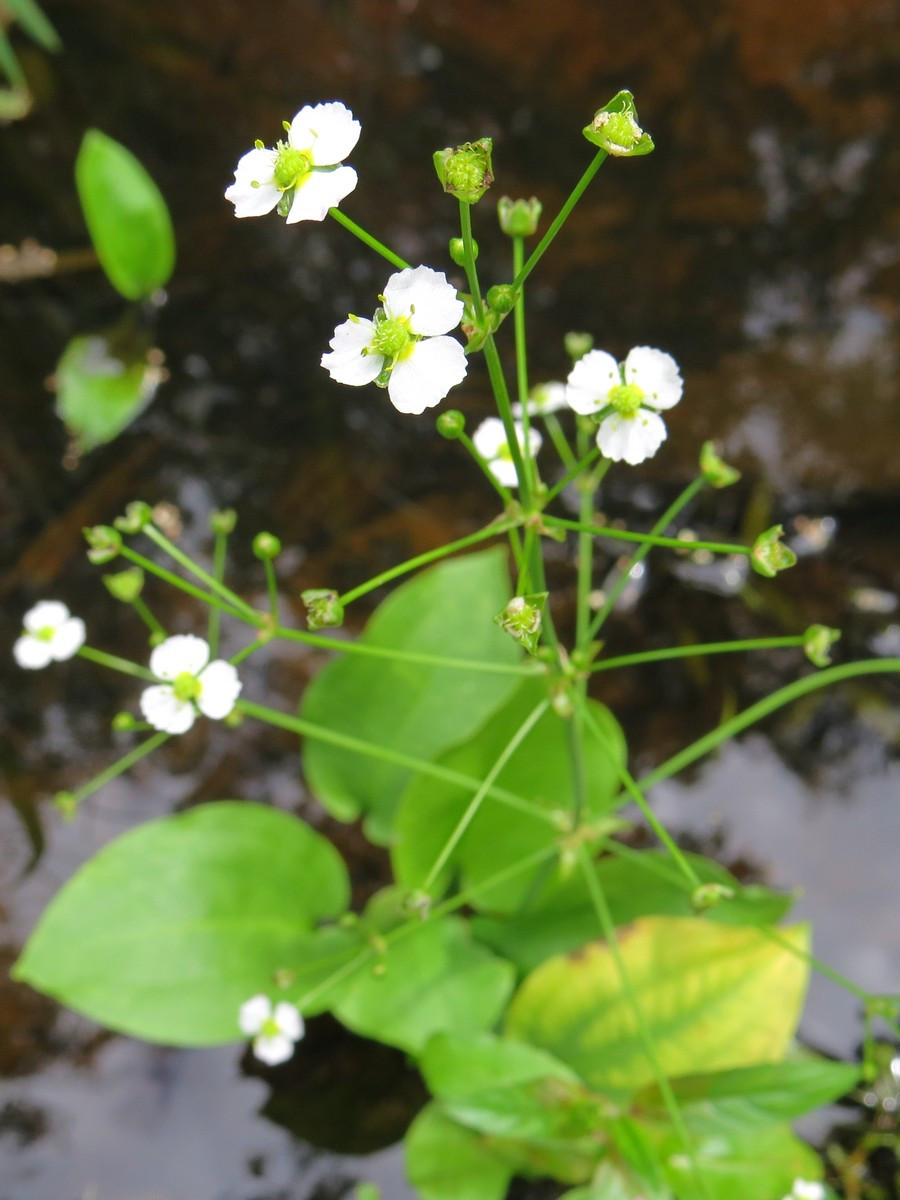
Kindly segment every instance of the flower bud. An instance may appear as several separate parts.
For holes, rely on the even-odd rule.
[[[717,905],[724,900],[732,899],[735,894],[735,889],[727,885],[715,882],[707,882],[694,889],[691,896],[691,905],[695,912],[703,912]]]
[[[594,342],[593,336],[587,333],[570,331],[564,336],[564,345],[566,352],[575,363],[583,357],[593,348]]]
[[[112,560],[120,553],[122,546],[122,538],[120,533],[111,526],[98,525],[93,527],[87,527],[82,531],[89,545],[88,558],[92,563],[100,565]]]
[[[837,629],[818,624],[812,624],[804,633],[803,649],[808,659],[817,667],[823,668],[831,664],[830,648],[841,638],[841,631]]]
[[[464,267],[466,262],[465,253],[465,246],[464,239],[460,237],[453,237],[449,243],[449,253],[452,260],[457,266]],[[472,244],[473,260],[477,260],[479,252],[478,244],[473,240]]]
[[[53,798],[53,804],[60,812],[66,820],[71,820],[76,814],[78,806],[78,802],[75,794],[67,791],[59,791]]]
[[[536,233],[542,210],[542,204],[536,197],[515,200],[505,195],[498,202],[498,215],[501,231],[511,237],[531,237]]]
[[[699,461],[700,471],[706,483],[715,488],[720,489],[731,485],[739,480],[741,476],[740,472],[723,461],[716,452],[714,442],[706,441],[702,447]]]
[[[549,593],[543,592],[524,596],[517,596],[512,598],[501,612],[494,617],[494,622],[533,655],[536,651],[542,624],[542,609]]]
[[[779,540],[785,535],[782,525],[775,525],[758,536],[751,550],[750,557],[751,566],[759,574],[767,578],[774,578],[779,571],[792,567],[797,561],[796,554]]]
[[[642,130],[637,120],[637,113],[632,93],[623,89],[606,105],[595,113],[591,123],[583,129],[583,134],[588,140],[614,157],[631,157],[645,155],[654,149],[653,139]]]
[[[138,728],[140,723],[131,712],[123,711],[116,714],[112,720],[111,727],[114,732],[132,732]]]
[[[134,501],[126,505],[125,515],[115,518],[114,525],[116,529],[128,535],[135,535],[141,532],[146,526],[152,522],[153,515],[151,506],[143,501]]]
[[[307,622],[310,630],[328,627],[338,627],[343,624],[344,614],[343,606],[339,603],[337,591],[329,589],[308,589],[301,593],[301,599],[307,611]]]
[[[505,315],[514,309],[518,294],[511,284],[498,284],[489,288],[486,294],[486,302],[491,309]]]
[[[282,548],[281,541],[275,535],[265,532],[261,532],[253,538],[252,549],[255,556],[262,561],[276,559],[281,552]]]
[[[482,138],[477,141],[464,144],[456,148],[448,148],[434,153],[433,160],[438,177],[445,192],[468,204],[477,203],[492,184],[494,179],[491,162],[492,138]]]
[[[436,421],[436,429],[441,436],[449,440],[456,440],[465,429],[465,417],[459,410],[448,410],[440,415]]]
[[[225,509],[223,510],[216,510],[211,513],[209,520],[211,532],[216,535],[226,536],[231,534],[236,526],[237,515],[234,509]]]
[[[134,566],[117,573],[103,576],[103,581],[110,594],[116,599],[124,603],[132,603],[140,596],[144,582],[144,573],[139,567]]]

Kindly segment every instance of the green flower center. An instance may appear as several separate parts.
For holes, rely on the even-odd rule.
[[[48,625],[40,628],[33,635],[37,640],[48,643],[52,641],[56,632],[56,627]]]
[[[174,680],[172,686],[175,697],[180,701],[193,701],[200,695],[201,687],[199,680],[189,672],[181,672]]]
[[[281,1035],[281,1030],[277,1022],[272,1015],[264,1020],[260,1028],[260,1035],[266,1037],[274,1037]]]
[[[513,457],[511,449],[508,443],[505,442],[497,448],[496,454],[496,458],[498,461],[511,462],[513,461]]]
[[[633,418],[640,409],[644,396],[644,391],[635,384],[620,384],[611,388],[608,394],[608,401],[622,417]]]
[[[286,191],[296,188],[312,170],[313,165],[311,156],[309,152],[298,150],[280,141],[276,147],[278,153],[274,169],[274,177],[276,185],[281,191]]]
[[[373,338],[373,345],[376,350],[385,357],[392,360],[408,357],[415,343],[415,337],[408,329],[409,318],[388,318],[377,324]]]

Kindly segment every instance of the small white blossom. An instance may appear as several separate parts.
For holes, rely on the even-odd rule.
[[[283,1000],[274,1005],[267,995],[259,994],[242,1004],[239,1011],[238,1024],[244,1034],[253,1038],[252,1049],[257,1058],[268,1065],[276,1065],[289,1059],[293,1053],[295,1043],[303,1037],[304,1031],[303,1017],[295,1006]]]
[[[668,353],[647,347],[636,347],[630,351],[624,363],[620,365],[609,353],[593,349],[576,363],[568,377],[566,395],[568,405],[581,415],[598,415],[600,420],[596,444],[607,458],[635,465],[654,455],[668,434],[659,413],[675,406],[681,398],[683,385],[677,364]]]
[[[487,417],[473,433],[472,440],[476,450],[485,460],[492,474],[501,485],[508,487],[516,487],[518,480],[504,425],[499,417]],[[529,444],[532,456],[536,455],[542,443],[542,437],[537,430],[529,429]],[[519,422],[515,422],[516,437],[520,448],[524,449],[524,426]]]
[[[259,143],[241,158],[235,171],[235,182],[226,189],[225,197],[234,204],[236,217],[263,216],[278,205],[288,224],[306,220],[322,221],[331,207],[336,207],[356,186],[358,176],[352,167],[340,165],[357,143],[362,128],[351,112],[339,101],[303,107],[286,127],[287,140],[278,142],[273,150]]]
[[[536,385],[531,389],[527,402],[527,409],[529,417],[542,416],[565,409],[567,405],[566,394],[566,384],[559,382],[553,381]],[[523,415],[523,405],[517,402],[512,405],[513,416],[519,418]]]
[[[446,335],[460,323],[464,305],[443,273],[424,266],[405,269],[391,276],[380,299],[383,305],[371,320],[352,316],[336,328],[330,343],[331,352],[322,355],[321,364],[337,382],[358,387],[376,381],[386,384],[389,398],[397,411],[417,415],[441,402],[450,389],[465,378],[468,363],[461,343]]]
[[[149,665],[151,673],[162,682],[146,688],[140,698],[141,711],[148,723],[156,729],[171,734],[184,733],[192,727],[198,711],[211,719],[222,719],[232,711],[242,686],[234,666],[222,660],[209,661],[210,648],[206,641],[193,635],[177,635],[167,639],[153,650]]]
[[[799,1178],[794,1180],[791,1191],[783,1200],[825,1200],[826,1192],[824,1186],[819,1182],[806,1180]]]
[[[79,618],[71,616],[66,605],[58,601],[40,601],[26,613],[23,619],[23,634],[14,642],[13,655],[16,662],[22,668],[37,669],[45,667],[52,661],[63,661],[73,656],[84,643],[86,635],[84,622]]]

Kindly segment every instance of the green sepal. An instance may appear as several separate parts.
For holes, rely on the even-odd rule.
[[[590,124],[584,128],[583,133],[588,140],[612,156],[621,157],[634,157],[648,154],[655,148],[652,138],[639,125],[632,92],[621,89],[611,101],[596,112]]]
[[[103,582],[111,595],[116,599],[124,603],[133,603],[140,596],[144,582],[144,572],[138,566],[133,566],[120,572],[103,576]]]
[[[543,592],[513,597],[503,609],[494,618],[494,622],[532,655],[536,654],[542,626],[542,612],[547,600],[549,593]]]
[[[307,622],[310,630],[329,627],[338,627],[343,624],[344,616],[344,610],[338,599],[338,593],[331,589],[307,589],[301,593],[301,599],[307,611]]]
[[[717,454],[714,441],[705,441],[701,449],[699,463],[700,471],[706,483],[714,488],[721,489],[736,483],[741,477],[741,472],[730,466]]]
[[[438,177],[445,192],[470,205],[481,199],[494,181],[491,159],[492,151],[492,139],[486,137],[473,142],[465,143],[455,148],[449,147],[434,153],[433,160]]]
[[[779,572],[795,565],[797,561],[797,555],[779,540],[784,536],[784,528],[779,523],[759,535],[753,545],[750,555],[751,566],[759,574],[767,578],[774,578]]]
[[[831,662],[830,648],[841,638],[841,631],[821,624],[812,624],[804,633],[803,649],[808,659],[816,666],[822,668],[827,667]]]

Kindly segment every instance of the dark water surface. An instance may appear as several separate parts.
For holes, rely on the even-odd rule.
[[[655,556],[607,629],[612,653],[684,641],[789,634],[816,620],[844,629],[838,660],[900,653],[900,404],[900,173],[896,145],[900,20],[889,0],[771,0],[518,3],[462,0],[273,0],[269,3],[47,0],[66,49],[52,59],[17,41],[38,99],[29,118],[0,130],[0,243],[33,238],[59,255],[54,275],[0,280],[0,646],[11,645],[23,611],[41,596],[59,596],[87,620],[91,643],[142,659],[142,631],[112,603],[81,553],[80,527],[109,520],[133,497],[176,505],[189,552],[206,553],[208,512],[232,504],[241,512],[231,582],[262,605],[265,586],[248,547],[253,531],[269,527],[289,548],[280,565],[286,613],[304,586],[349,587],[397,561],[468,532],[494,515],[492,497],[426,417],[400,418],[376,389],[339,389],[317,365],[336,321],[372,306],[390,270],[335,226],[235,220],[222,195],[238,156],[306,102],[342,98],[364,124],[353,159],[361,185],[342,207],[408,259],[444,268],[456,210],[432,179],[432,150],[485,134],[495,137],[496,194],[538,195],[552,214],[590,157],[579,130],[619,87],[630,86],[659,149],[646,160],[608,163],[530,285],[534,378],[564,372],[563,332],[582,327],[618,356],[637,343],[667,348],[681,363],[687,386],[661,454],[639,471],[613,470],[604,502],[611,515],[644,525],[692,476],[700,441],[718,436],[745,480],[687,514],[695,529],[727,537],[780,519],[804,556],[777,584],[742,581],[706,564]],[[0,1200],[338,1200],[361,1178],[379,1179],[389,1200],[408,1197],[396,1143],[422,1095],[399,1055],[368,1047],[317,1021],[292,1064],[261,1076],[238,1048],[178,1052],[111,1035],[5,979],[0,980]],[[653,793],[663,819],[753,878],[804,891],[795,911],[815,922],[817,954],[867,989],[900,987],[896,902],[900,724],[896,682],[869,679],[790,707],[705,765]],[[7,803],[0,804],[0,954],[10,963],[49,897],[96,848],[139,821],[207,799],[239,795],[301,813],[334,834],[354,864],[361,894],[376,884],[384,864],[352,830],[333,828],[302,789],[293,738],[244,725],[235,735],[206,723],[87,802],[74,825],[61,822],[48,798],[89,778],[122,751],[108,721],[136,700],[134,686],[79,661],[27,677],[0,659],[6,714],[1,753]],[[157,179],[175,215],[180,260],[154,328],[170,376],[151,407],[116,444],[75,460],[44,383],[69,337],[114,324],[122,307],[91,260],[70,174],[82,131],[95,125],[129,145]],[[793,652],[604,674],[598,693],[624,721],[639,772],[805,669]],[[827,1052],[852,1055],[861,1035],[856,1001],[817,978],[804,1019],[804,1037]],[[246,692],[290,709],[322,658],[301,647],[249,659]],[[485,278],[509,275],[487,201],[474,215]],[[193,628],[193,607],[151,587],[149,596],[170,629]],[[451,399],[474,419],[489,408],[482,366]],[[569,576],[560,562],[560,621],[570,612]]]

